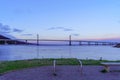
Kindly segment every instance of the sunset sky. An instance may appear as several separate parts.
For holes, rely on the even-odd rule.
[[[67,39],[69,35],[72,35],[72,38],[75,39],[91,39],[96,40],[101,39],[120,40],[120,0],[0,0],[0,34],[6,35],[9,36],[13,36],[17,38],[36,38],[36,34],[39,34],[41,40],[42,39]]]

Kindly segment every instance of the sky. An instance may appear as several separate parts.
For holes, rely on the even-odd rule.
[[[120,0],[0,0],[0,34],[8,36],[14,38],[20,38],[24,39],[31,38],[36,38],[36,35],[39,34],[40,39],[68,39],[69,35],[71,35],[72,39],[87,40],[116,40],[120,41]]]

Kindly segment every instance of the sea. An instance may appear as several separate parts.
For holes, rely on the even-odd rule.
[[[106,60],[120,60],[120,48],[116,48],[112,46],[44,46],[28,45],[0,45],[0,61],[10,61],[19,60],[32,59],[36,59],[51,58],[55,58],[53,59],[60,58],[69,58],[86,59],[93,59],[97,60],[101,59]]]

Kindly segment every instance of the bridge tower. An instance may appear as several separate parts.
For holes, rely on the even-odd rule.
[[[71,35],[69,35],[69,46],[71,46]]]

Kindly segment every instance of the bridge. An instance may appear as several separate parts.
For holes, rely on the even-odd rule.
[[[65,42],[70,46],[75,45],[73,44],[74,42],[77,43],[79,45],[115,45],[119,43],[117,42],[111,42],[97,41],[92,41],[78,40],[70,40],[72,39],[66,40],[61,40],[47,39],[13,39],[15,40],[7,39],[0,39],[0,44],[34,44],[29,42],[34,42],[35,45],[40,45],[42,41],[47,42]]]

